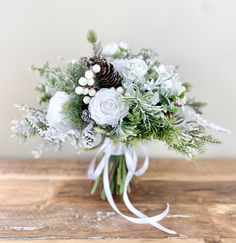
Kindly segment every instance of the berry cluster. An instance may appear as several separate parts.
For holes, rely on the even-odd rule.
[[[81,77],[79,80],[79,85],[76,87],[75,92],[78,95],[85,95],[83,99],[83,101],[85,104],[89,104],[91,97],[95,96],[96,92],[95,88],[94,87],[95,82],[94,78],[94,74],[98,73],[101,71],[101,67],[97,64],[95,64],[92,68],[92,70],[87,70],[85,73],[85,77]]]
[[[78,82],[79,84],[75,89],[75,93],[78,95],[84,95],[83,102],[88,105],[91,99],[91,98],[95,96],[97,91],[96,92],[95,85],[95,75],[101,73],[99,72],[104,72],[99,64],[94,64],[96,65],[93,65],[91,70],[87,70],[84,75],[84,77],[81,77]],[[111,89],[115,89],[118,93],[123,94],[124,92],[124,88],[123,90],[122,86],[120,86],[116,88],[115,87],[111,87]],[[113,68],[112,64],[111,67]],[[111,74],[110,72],[109,75]],[[111,80],[112,82],[112,79]]]

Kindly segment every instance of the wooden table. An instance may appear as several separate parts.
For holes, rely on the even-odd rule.
[[[91,186],[86,177],[86,169],[89,161],[78,162],[80,161],[63,160],[59,161],[50,160],[11,161],[1,160],[0,167],[0,242],[28,242],[66,242],[71,243],[78,242],[89,242],[93,240],[100,242],[112,242],[119,243],[128,241],[133,242],[188,243],[220,242],[225,243],[236,243],[236,161],[230,160],[199,161],[194,163],[182,160],[160,160],[152,161],[148,170],[139,182],[137,189],[133,190],[130,197],[135,206],[141,209],[146,213],[152,215],[164,209],[166,201],[170,203],[171,207],[170,215],[161,223],[179,233],[175,236],[168,235],[148,225],[139,225],[130,223],[113,212],[108,203],[100,200],[98,196],[89,195]],[[128,213],[121,201],[117,200],[118,207],[126,213]]]

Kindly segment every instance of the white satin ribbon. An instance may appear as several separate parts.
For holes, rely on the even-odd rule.
[[[144,153],[145,158],[143,164],[140,168],[136,170],[137,164],[138,159],[136,153],[132,147],[126,147],[122,144],[115,145],[107,138],[103,144],[96,153],[89,166],[88,171],[88,178],[92,180],[96,180],[101,174],[103,171],[103,184],[104,190],[107,200],[115,212],[116,212],[120,215],[129,221],[134,223],[143,224],[150,224],[156,228],[167,233],[172,234],[176,234],[176,232],[172,230],[168,229],[157,222],[161,220],[166,217],[169,211],[169,203],[163,212],[157,215],[150,217],[144,214],[134,207],[130,201],[127,193],[129,184],[134,176],[140,176],[145,173],[149,165],[148,153],[143,145],[140,146]],[[125,158],[126,164],[128,171],[125,181],[123,197],[124,202],[126,206],[136,217],[127,216],[120,211],[117,207],[113,199],[112,194],[110,189],[109,174],[109,159],[111,155],[121,155],[124,154]],[[98,155],[103,152],[104,154],[103,156],[96,168],[96,162]]]

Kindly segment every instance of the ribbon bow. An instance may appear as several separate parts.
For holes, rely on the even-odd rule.
[[[141,167],[136,170],[138,160],[137,155],[133,148],[129,147],[126,147],[122,144],[114,145],[110,139],[106,139],[103,145],[99,149],[96,153],[89,166],[88,171],[88,178],[92,180],[96,180],[101,174],[103,171],[103,185],[106,198],[113,210],[130,222],[141,224],[149,224],[160,230],[170,234],[176,234],[176,232],[165,227],[158,223],[157,222],[165,218],[169,211],[169,205],[167,202],[167,206],[164,211],[157,215],[150,217],[144,214],[133,206],[129,199],[127,191],[128,186],[134,175],[135,176],[140,176],[145,173],[149,165],[149,161],[148,154],[144,146],[140,144],[140,146],[144,153],[145,157],[144,161]],[[109,174],[109,159],[111,155],[121,155],[124,154],[125,158],[126,164],[128,171],[125,181],[123,197],[123,200],[126,206],[136,217],[127,216],[120,211],[117,207],[115,203],[110,189]],[[96,162],[98,155],[103,152],[104,154],[103,156],[96,168]]]

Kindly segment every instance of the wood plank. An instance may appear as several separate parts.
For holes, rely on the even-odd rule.
[[[161,180],[184,181],[236,181],[236,171],[235,160],[200,160],[193,162],[182,160],[161,159],[159,160],[151,160],[148,171],[142,176],[142,180]],[[87,168],[90,160],[16,160],[0,160],[0,173],[1,175],[0,180],[11,179],[22,179],[27,180],[41,179],[60,180],[83,179],[87,179]]]
[[[87,160],[52,160],[54,159],[48,160],[44,160],[38,159],[40,160],[31,159],[33,160],[0,160],[0,173],[1,175],[0,180],[13,179],[23,179],[36,180],[40,179],[41,180],[48,179],[52,180],[57,179],[65,180],[76,179],[86,179],[87,168],[89,161]]]
[[[132,189],[130,196],[132,202],[136,203],[143,204],[147,203],[147,197],[149,203],[153,204],[158,203],[164,203],[169,202],[170,204],[181,203],[187,204],[196,203],[234,203],[236,200],[236,183],[230,182],[189,182],[187,183],[179,181],[175,182],[169,181],[140,181],[135,188]],[[54,199],[60,202],[64,198],[70,198],[71,201],[78,202],[84,202],[86,203],[94,200],[94,196],[89,194],[90,188],[88,181],[76,180],[69,181],[59,181],[55,182],[55,186]],[[99,200],[98,195],[95,199]],[[226,191],[229,196],[226,196]],[[119,201],[119,198],[116,199]]]
[[[177,231],[179,235],[171,236],[157,230],[150,226],[133,224],[128,222],[113,212],[108,203],[100,200],[98,195],[92,196],[89,192],[91,187],[89,182],[86,178],[86,173],[88,161],[63,160],[59,161],[53,160],[15,161],[5,161],[1,160],[0,166],[0,242],[23,242],[27,239],[27,243],[37,240],[48,242],[64,242],[73,243],[80,239],[85,242],[95,239],[102,242],[120,242],[129,240],[133,242],[151,242],[156,239],[163,243],[229,243],[236,242],[236,162],[232,160],[222,161],[201,161],[194,163],[181,160],[167,160],[151,161],[149,169],[133,189],[130,197],[135,206],[149,215],[153,215],[163,210],[166,202],[171,203],[171,212],[162,224]],[[128,213],[120,199],[116,198],[117,205],[123,212]]]
[[[82,180],[62,181],[37,181],[38,184],[31,184],[29,181],[17,180],[8,184],[9,181],[0,181],[0,188],[6,190],[1,190],[0,225],[0,239],[9,238],[23,239],[27,237],[38,239],[43,237],[47,239],[66,238],[86,238],[95,237],[102,238],[113,237],[126,238],[129,232],[133,232],[131,238],[139,238],[141,234],[145,238],[166,238],[166,234],[157,230],[150,226],[132,224],[120,217],[112,211],[108,203],[90,195],[88,182]],[[196,193],[190,195],[186,203],[182,199],[183,187],[180,192],[175,194],[175,202],[171,206],[171,211],[167,218],[162,223],[167,226],[174,229],[179,233],[178,237],[185,238],[189,237],[194,238],[218,239],[219,235],[210,217],[208,215],[204,205],[195,200]],[[153,192],[157,193],[158,196],[153,196],[152,192],[150,198],[147,202],[147,196],[145,191],[138,190],[137,193],[133,193],[132,199],[136,198],[135,205],[147,213],[151,215],[155,214],[163,210],[165,199],[159,197],[162,192],[165,188],[167,182],[163,182],[162,187],[154,185],[159,181],[144,181],[143,183],[151,187]],[[126,212],[122,203],[117,200],[120,208]],[[44,192],[39,194],[32,192],[34,190]],[[38,183],[42,183],[42,189]],[[175,187],[173,182],[171,187]],[[174,192],[169,192],[168,196]]]
[[[141,178],[147,180],[160,180],[183,181],[197,181],[195,182],[204,181],[236,181],[236,160],[202,160],[190,161],[186,160],[164,159],[159,160],[151,160],[149,168],[145,175]]]
[[[208,203],[234,204],[236,200],[236,182],[189,182],[187,183],[179,181],[174,182],[170,181],[140,181],[134,189],[133,187],[130,195],[131,201],[134,203],[144,204],[148,203],[153,204],[157,203],[164,204],[168,202],[172,205],[176,203],[180,203],[189,204],[193,203],[197,204]],[[100,201],[99,195],[90,195],[91,183],[86,180],[66,180],[58,181],[40,180],[36,181],[20,180],[6,180],[4,181],[0,181],[0,187],[1,191],[0,196],[0,205],[26,205],[36,203],[41,203],[50,200],[56,203],[64,203],[66,199],[70,203],[74,203],[85,204],[95,200]],[[120,198],[116,198],[117,202],[121,201]]]
[[[236,242],[236,238],[222,238],[221,241],[221,243],[235,243]]]
[[[209,204],[211,205],[207,205],[208,210],[221,237],[223,238],[232,237],[236,238],[236,204]]]
[[[149,201],[153,203],[158,202],[168,202],[172,204],[177,203],[227,203],[234,203],[236,200],[236,182],[199,182],[191,181],[187,182],[181,181],[153,181],[142,181],[138,183],[137,190],[134,190],[131,195],[133,202],[144,202],[143,195],[149,199]]]
[[[23,239],[27,238],[36,239],[80,239],[127,238],[142,238],[146,239],[159,238],[177,238],[186,239],[190,238],[195,239],[204,238],[219,239],[218,233],[210,218],[206,216],[207,212],[203,205],[191,204],[177,204],[173,205],[170,214],[166,219],[162,221],[162,224],[177,231],[179,235],[171,236],[162,232],[149,225],[140,225],[131,223],[121,217],[117,214],[113,212],[109,205],[105,202],[91,202],[91,204],[73,204],[68,203],[67,205],[52,203],[44,207],[38,208],[25,206],[20,208],[14,206],[10,207],[0,207],[0,239]],[[141,210],[149,215],[160,212],[164,206],[156,204],[151,207],[150,205],[137,205]],[[127,212],[123,205],[118,204],[119,208],[125,213]]]
[[[34,180],[29,182],[28,180],[24,181],[25,180],[6,180],[4,181],[0,181],[0,205],[25,205],[30,204],[41,203],[47,201],[50,196],[52,192],[53,188],[51,185],[50,181],[40,181]]]
[[[157,240],[155,239],[89,239],[92,240],[96,240],[96,242],[101,243],[127,243],[125,242],[134,243],[150,243],[157,242]],[[204,243],[206,242],[202,239],[175,239],[171,238],[173,239],[158,239],[158,243]],[[92,241],[86,240],[71,239],[73,240],[62,239],[64,240],[43,240],[44,243],[87,243]],[[37,240],[8,240],[6,241],[4,240],[0,242],[3,243],[36,243],[39,241]]]

